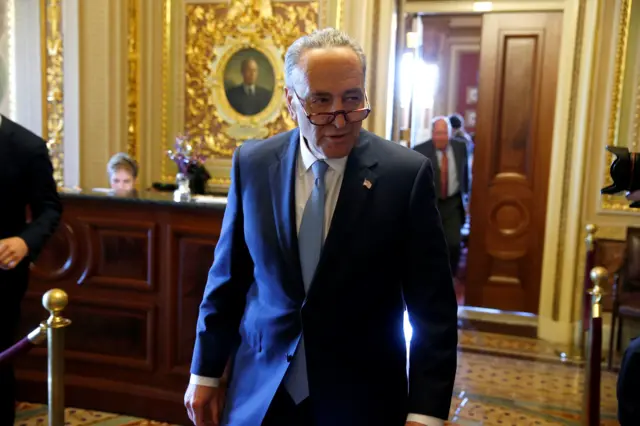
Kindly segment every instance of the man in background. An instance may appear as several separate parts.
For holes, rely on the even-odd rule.
[[[258,114],[267,107],[273,94],[267,89],[256,84],[259,72],[259,67],[257,63],[253,58],[242,60],[241,67],[241,73],[244,81],[241,85],[228,89],[226,93],[228,100],[231,105],[238,113],[248,116]]]
[[[289,111],[298,128],[262,141],[245,143],[235,150],[227,207],[199,315],[189,386],[184,396],[188,414],[196,426],[203,426],[209,413],[216,424],[239,426],[442,426],[449,413],[456,367],[457,308],[447,256],[446,243],[436,205],[432,168],[427,158],[362,130],[362,122],[371,113],[365,90],[366,61],[362,48],[346,35],[332,28],[300,38],[288,49],[285,58],[286,99]],[[403,329],[405,308],[413,328],[407,377],[407,347]],[[227,389],[223,370],[232,359]]]
[[[450,114],[449,119],[452,130],[452,138],[461,140],[467,143],[472,143],[472,139],[470,135],[464,128],[464,119],[459,113],[455,113],[451,115]]]
[[[0,193],[2,197],[0,212],[0,288],[3,295],[0,299],[0,353],[15,343],[15,334],[19,321],[21,301],[26,291],[29,278],[29,265],[36,260],[44,244],[53,233],[58,225],[62,209],[53,177],[53,169],[45,141],[21,126],[0,115]],[[12,365],[0,365],[0,425],[13,425],[15,417],[15,399],[16,385]],[[31,221],[27,223],[27,209],[30,210]]]
[[[461,252],[461,230],[466,220],[466,213],[464,198],[469,190],[469,180],[467,148],[464,142],[452,137],[452,128],[448,117],[435,117],[432,121],[432,139],[414,147],[415,150],[430,159],[434,170],[434,182],[438,198],[437,205],[442,221],[449,250],[450,267],[455,277]]]

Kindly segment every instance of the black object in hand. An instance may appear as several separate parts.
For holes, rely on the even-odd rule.
[[[630,152],[627,148],[621,147],[607,146],[606,149],[613,154],[615,158],[610,167],[610,175],[613,181],[613,184],[601,189],[601,194],[616,194],[622,192],[632,192],[640,190],[640,154]],[[640,202],[636,201],[629,205],[633,208],[640,208]]]

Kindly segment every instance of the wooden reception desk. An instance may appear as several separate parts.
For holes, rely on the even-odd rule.
[[[64,315],[74,321],[66,331],[66,406],[126,414],[181,424],[189,424],[182,402],[188,379],[198,310],[220,230],[225,204],[224,200],[213,203],[173,203],[170,194],[146,193],[137,198],[118,198],[94,193],[63,195],[64,211],[61,224],[34,267],[28,292],[24,301],[21,334],[27,333],[48,316],[41,306],[41,296],[50,288],[61,288],[69,294],[69,305]],[[17,363],[21,400],[46,403],[46,349],[37,347]]]

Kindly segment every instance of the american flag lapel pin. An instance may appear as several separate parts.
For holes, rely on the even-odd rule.
[[[363,186],[368,189],[371,189],[372,185],[371,181],[369,181],[369,180],[365,178],[363,182]]]

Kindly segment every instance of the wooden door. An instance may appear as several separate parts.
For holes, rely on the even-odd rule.
[[[562,12],[544,12],[540,13],[492,13],[483,15],[476,141],[473,169],[473,183],[471,199],[471,223],[465,295],[467,305],[514,311],[537,313],[538,308],[543,252],[546,208],[562,21]]]

